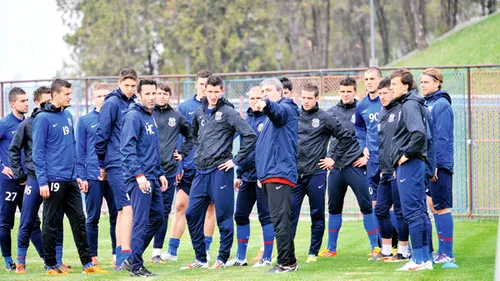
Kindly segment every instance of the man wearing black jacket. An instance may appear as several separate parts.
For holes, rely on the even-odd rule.
[[[327,170],[332,168],[335,162],[354,153],[356,157],[359,155],[357,151],[350,148],[357,146],[357,138],[333,116],[320,109],[318,104],[319,98],[319,90],[317,86],[311,84],[307,84],[301,93],[302,107],[301,112],[298,118],[298,157],[297,162],[299,179],[297,184],[292,191],[292,229],[295,236],[302,203],[305,196],[307,195],[309,199],[311,222],[311,242],[309,250],[309,256],[306,262],[316,262],[321,245],[325,227],[325,199],[327,174]],[[338,141],[336,150],[332,152],[331,157],[327,157],[327,151],[329,140],[333,135]]]
[[[223,268],[229,256],[233,240],[234,226],[233,216],[234,212],[234,192],[233,187],[234,172],[233,168],[247,158],[254,148],[256,140],[256,134],[234,109],[232,104],[222,97],[224,93],[223,82],[219,76],[213,75],[208,78],[206,86],[206,98],[202,99],[202,105],[196,110],[192,125],[192,135],[196,148],[195,161],[197,172],[192,185],[186,216],[193,247],[196,255],[196,261],[180,269],[203,268],[208,268],[203,229],[206,211],[211,200],[215,203],[217,223],[221,237],[219,253],[212,269]],[[233,159],[232,148],[234,136],[237,131],[241,137],[240,151]]]

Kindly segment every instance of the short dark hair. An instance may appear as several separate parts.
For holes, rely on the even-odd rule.
[[[319,96],[319,89],[316,85],[309,83],[307,84],[306,84],[302,90],[302,91],[313,92],[314,92],[314,96],[317,97]]]
[[[389,88],[390,86],[391,81],[390,80],[388,77],[383,77],[380,81],[378,87],[378,89]]]
[[[137,88],[137,92],[140,94],[141,94],[142,88],[144,85],[154,85],[157,89],[157,82],[155,80],[147,79],[143,79],[139,81]]]
[[[206,70],[200,70],[197,74],[195,79],[195,83],[199,78],[209,78],[212,74],[212,72],[208,70],[204,69]]]
[[[122,69],[119,74],[119,81],[123,81],[127,79],[131,79],[136,81],[138,80],[138,76],[135,70],[134,70],[130,68],[124,68],[126,69]]]
[[[159,83],[157,86],[157,88],[163,91],[167,92],[171,95],[172,94],[171,89],[169,85],[165,83]]]
[[[60,93],[62,87],[63,88],[71,88],[72,85],[67,80],[63,80],[63,79],[58,78],[54,80],[51,85],[51,93],[57,92],[55,93]]]
[[[8,94],[9,100],[9,102],[13,102],[16,101],[18,95],[25,95],[26,93],[22,88],[18,87],[13,87],[9,92],[9,96]]]
[[[287,89],[291,91],[293,90],[293,84],[287,77],[283,77],[279,79],[283,86],[283,89]]]
[[[408,85],[408,91],[410,91],[414,86],[414,81],[413,76],[409,70],[407,69],[398,69],[396,70],[395,70],[391,73],[390,78],[391,79],[398,77],[400,77],[401,81],[403,85]]]
[[[221,77],[217,75],[211,75],[210,77],[209,75],[206,86],[209,85],[216,87],[214,86],[220,86],[221,89],[223,89],[223,81]]]
[[[369,67],[365,70],[365,74],[367,72],[374,72],[378,74],[380,78],[381,76],[382,78],[382,73],[380,68],[372,66],[373,67]]]
[[[353,86],[353,87],[356,92],[357,86],[356,80],[351,77],[347,76],[345,78],[340,81],[340,86]]]
[[[51,89],[45,86],[41,86],[34,91],[33,96],[34,101],[36,102],[40,101],[41,95],[44,94],[51,94]]]

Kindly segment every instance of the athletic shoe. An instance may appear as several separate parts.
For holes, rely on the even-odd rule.
[[[433,265],[432,261],[428,260],[429,261],[424,262],[425,268],[427,270],[431,270],[433,269]]]
[[[143,266],[137,270],[134,270],[130,271],[130,276],[133,277],[153,277],[158,275],[156,274],[151,272],[144,267]]]
[[[178,260],[177,256],[172,255],[167,251],[162,254],[161,255],[161,259],[164,261],[172,261],[177,262]]]
[[[394,257],[397,253],[397,250],[399,249],[396,248],[392,248],[392,254]]]
[[[98,257],[96,256],[92,257],[91,258],[93,266],[94,265],[98,265]]]
[[[260,250],[257,254],[252,260],[252,261],[257,262],[261,260],[264,252],[263,250]]]
[[[377,254],[381,253],[381,248],[377,247],[374,247],[372,251],[368,254],[369,257],[373,257],[379,255]]]
[[[395,270],[398,271],[412,271],[425,270],[426,268],[426,263],[422,262],[419,264],[416,263],[412,260],[411,260],[402,267],[398,269]]]
[[[207,261],[210,261],[211,260],[210,256],[209,251],[206,251],[206,257]]]
[[[251,267],[259,267],[272,266],[272,262],[268,260],[262,259],[261,259]]]
[[[150,263],[164,263],[164,262],[161,257],[160,255],[155,255],[157,256],[153,256],[150,261],[152,262]]]
[[[440,267],[444,269],[447,268],[456,268],[460,267],[453,262],[446,262],[448,263],[445,263]]]
[[[226,266],[221,260],[217,259],[213,265],[213,266],[208,269],[212,269],[215,270],[218,269],[222,269],[226,267]]]
[[[436,264],[452,262],[453,263],[455,263],[455,258],[453,257],[449,257],[445,254],[442,254],[438,256],[434,261]]]
[[[116,271],[122,271],[123,270],[122,266],[116,266],[115,264],[114,269]]]
[[[15,271],[16,269],[16,263],[14,262],[8,262],[5,267],[5,270],[8,271]]]
[[[24,274],[26,273],[26,269],[24,264],[19,264],[16,266],[16,270],[15,273],[18,274]]]
[[[275,265],[273,268],[268,271],[268,273],[286,273],[299,270],[298,269],[298,265],[296,262],[294,265],[286,266],[279,265]]]
[[[72,272],[72,270],[71,266],[67,265],[63,263],[64,264],[58,265],[58,268],[63,271],[68,273]]]
[[[378,255],[372,257],[367,260],[370,261],[382,261],[389,260],[393,258],[393,255],[392,254],[388,255],[385,255],[381,253],[376,254]]]
[[[203,263],[197,260],[196,260],[187,266],[182,267],[179,269],[184,270],[188,269],[203,268],[208,268],[208,262]]]
[[[108,271],[102,269],[97,266],[93,265],[93,266],[88,267],[84,269],[83,269],[82,273],[87,274],[108,274]]]
[[[248,264],[246,259],[242,260],[239,260],[238,258],[234,258],[232,259],[226,263],[226,266],[247,266]]]
[[[121,267],[125,270],[129,271],[129,273],[132,269],[132,266],[128,258],[126,259],[122,262],[122,263]]]
[[[50,268],[46,270],[46,274],[49,275],[57,275],[61,276],[68,275],[68,273],[60,270],[59,267],[55,266],[54,266],[50,267]]]
[[[404,257],[401,253],[397,253],[392,259],[387,259],[383,261],[388,262],[404,262],[409,260],[409,257]]]
[[[308,257],[306,261],[306,263],[317,262],[317,256],[313,255],[308,255]]]
[[[331,251],[327,249],[324,250],[319,253],[319,257],[337,257],[337,252],[335,251]]]

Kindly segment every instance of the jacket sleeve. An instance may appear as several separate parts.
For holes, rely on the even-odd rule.
[[[434,174],[434,173],[436,166],[436,160],[435,156],[436,152],[435,139],[435,135],[434,122],[432,117],[430,113],[426,110],[426,116],[427,114],[426,123],[426,128],[427,150],[427,164],[429,169],[428,173],[431,178]]]
[[[233,128],[239,133],[240,137],[240,149],[234,159],[235,164],[238,165],[245,159],[248,157],[252,150],[254,150],[257,139],[257,135],[256,134],[248,123],[243,119],[241,117],[236,111],[232,110],[229,114],[228,121]]]
[[[266,106],[263,110],[264,113],[268,116],[270,120],[275,126],[279,127],[284,126],[287,122],[289,113],[286,108],[282,105],[271,101],[268,99],[263,100],[266,102]]]
[[[98,123],[96,134],[95,149],[99,160],[104,161],[107,150],[107,145],[111,136],[112,127],[117,118],[118,108],[115,104],[112,103],[112,100],[108,100],[110,101],[105,102],[99,114]]]
[[[22,155],[22,150],[26,142],[25,137],[25,130],[26,126],[24,121],[19,126],[10,145],[8,154],[9,156],[9,161],[13,173],[14,179],[21,180],[25,179],[27,175],[22,167],[21,159]]]
[[[336,146],[333,151],[330,151],[330,156],[335,162],[339,159],[343,157],[352,143],[357,141],[353,135],[349,131],[346,127],[341,124],[339,120],[329,114],[327,117],[327,129],[329,134],[334,137],[337,141]]]
[[[123,120],[123,126],[121,138],[121,144],[120,148],[122,154],[123,162],[125,168],[128,174],[132,176],[136,176],[144,172],[143,171],[137,155],[137,145],[139,140],[140,130],[141,124],[137,117],[132,114],[126,114]]]
[[[77,177],[83,180],[87,180],[86,166],[87,144],[87,132],[84,122],[80,119],[77,125],[77,131],[76,135],[77,139],[76,151],[77,159],[76,163]]]
[[[40,186],[48,185],[48,181],[46,168],[45,149],[45,145],[47,137],[48,127],[49,125],[47,119],[42,116],[38,116],[34,119],[33,126],[33,130],[32,134],[33,138],[32,155],[34,163],[37,179]]]
[[[183,143],[179,153],[182,155],[183,159],[187,157],[189,155],[193,148],[194,144],[193,145],[193,140],[191,134],[191,125],[183,115],[181,114],[179,118],[180,133],[184,138],[184,143]]]
[[[198,142],[198,138],[199,122],[198,117],[195,112],[195,115],[192,122],[191,126],[191,138],[193,143],[195,147],[196,148],[197,148],[199,144]]]
[[[355,121],[354,125],[356,136],[362,151],[366,148],[367,142],[366,144],[367,134],[367,129],[366,124],[361,114],[360,113],[361,108],[357,106],[356,108],[355,115]]]
[[[451,140],[450,140],[449,136],[453,134],[453,122],[454,118],[452,109],[450,104],[446,103],[446,105],[442,105],[432,110],[436,113],[433,117],[435,131],[434,129],[434,143],[435,147],[439,148],[448,147]],[[435,156],[436,164],[444,162],[450,158],[449,151],[442,149],[435,149]]]
[[[424,123],[424,116],[421,115],[425,113],[425,109],[421,109],[421,106],[415,102],[406,102],[407,106],[403,106],[403,119],[406,127],[410,134],[410,139],[405,151],[402,153],[408,158],[413,158],[421,153],[420,149],[423,147],[426,147],[426,127]]]

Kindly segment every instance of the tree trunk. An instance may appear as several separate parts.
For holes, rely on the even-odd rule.
[[[414,38],[418,49],[421,50],[427,47],[428,45],[425,37],[426,33],[425,26],[425,0],[411,0],[411,10],[414,21],[415,34]]]
[[[411,1],[413,0],[404,0],[403,5],[403,9],[406,21],[407,21],[409,27],[410,35],[410,41],[409,39],[410,44],[409,49],[415,49],[416,45],[414,39],[416,38],[415,31],[415,22],[413,14],[411,7]]]
[[[380,33],[382,40],[382,46],[384,58],[383,59],[383,64],[385,64],[389,63],[390,57],[390,49],[389,34],[389,30],[387,18],[384,10],[383,5],[380,0],[376,0],[374,1],[375,5],[375,7],[379,28]]]
[[[495,13],[496,9],[496,0],[487,0],[487,1],[486,5],[488,10],[488,14],[490,15],[494,13]]]
[[[326,23],[325,42],[325,48],[324,53],[325,51],[324,57],[323,68],[328,68],[329,60],[329,53],[330,33],[330,17],[331,17],[330,13],[331,5],[330,0],[326,0],[327,4],[326,11]]]

